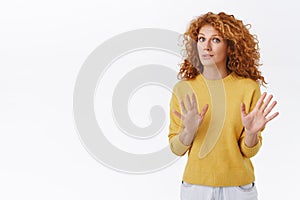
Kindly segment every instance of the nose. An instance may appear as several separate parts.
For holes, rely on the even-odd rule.
[[[211,51],[212,50],[211,43],[210,39],[203,41],[198,43],[198,44],[202,51]]]
[[[203,44],[203,51],[211,51],[211,46],[209,40],[207,41]]]

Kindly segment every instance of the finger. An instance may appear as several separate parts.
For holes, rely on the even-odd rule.
[[[180,114],[182,113],[177,112],[179,111],[173,110],[172,112],[178,117],[181,119],[185,118]]]
[[[188,109],[191,110],[192,105],[191,104],[191,100],[188,94],[186,95],[187,105]]]
[[[208,104],[207,104],[205,105],[204,105],[200,114],[198,115],[202,118],[200,119],[203,119],[208,109]]]
[[[267,118],[267,122],[271,121],[273,119],[279,115],[279,112],[277,112],[271,115],[271,116]]]
[[[260,109],[262,111],[264,111],[270,102],[273,97],[273,95],[269,95],[266,101],[266,103],[265,101]]]
[[[185,107],[184,102],[182,99],[180,103],[181,105],[182,111],[185,115],[187,112],[187,111]]]
[[[198,113],[198,111],[197,102],[196,97],[194,92],[192,95],[192,107],[196,109]]]
[[[246,110],[246,109],[245,105],[242,101],[240,109],[241,111],[242,117],[245,117],[247,115]]]
[[[266,109],[264,113],[264,117],[266,117],[272,110],[276,105],[277,103],[277,101],[273,101],[275,102],[271,102],[273,103]]]
[[[255,108],[259,110],[259,108],[260,108],[262,104],[264,99],[265,99],[267,93],[265,92],[264,92],[259,99],[256,104]]]

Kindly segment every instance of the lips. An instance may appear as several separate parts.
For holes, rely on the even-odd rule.
[[[204,59],[211,59],[209,58],[213,57],[213,55],[207,54],[203,54],[200,56]]]

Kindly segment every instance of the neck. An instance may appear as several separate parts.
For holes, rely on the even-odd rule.
[[[222,67],[222,68],[215,66],[204,66],[202,74],[206,79],[211,80],[217,80],[222,79],[228,75],[230,73],[228,72],[226,67]]]

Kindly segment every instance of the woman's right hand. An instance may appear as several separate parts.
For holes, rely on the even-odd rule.
[[[195,94],[193,92],[192,97],[192,102],[188,94],[186,95],[187,109],[182,99],[180,103],[181,105],[182,114],[175,110],[173,110],[173,113],[182,120],[184,127],[185,127],[183,131],[180,136],[180,138],[185,145],[190,145],[192,142],[198,129],[198,128],[202,122],[206,113],[208,109],[208,104],[204,105],[200,114],[198,111],[197,102]]]

